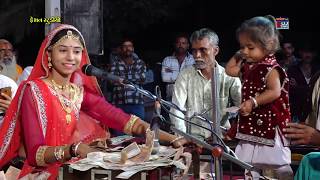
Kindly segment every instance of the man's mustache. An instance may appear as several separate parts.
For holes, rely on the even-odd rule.
[[[203,69],[207,66],[205,60],[203,59],[197,58],[199,59],[195,59],[195,67],[198,69]]]
[[[196,64],[197,62],[200,63],[204,63],[206,61],[204,59],[201,58],[195,59]]]

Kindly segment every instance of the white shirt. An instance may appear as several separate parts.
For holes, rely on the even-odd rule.
[[[33,68],[33,66],[28,66],[25,68],[24,69],[22,73],[19,77],[17,81],[18,86],[22,81],[27,80]]]
[[[187,54],[181,65],[181,67],[178,60],[175,55],[165,57],[162,63],[162,68],[161,73],[163,83],[164,82],[170,83],[174,83],[178,76],[179,72],[183,70],[183,69],[193,65],[195,62],[193,56],[189,53],[187,53]],[[171,72],[166,72],[165,70],[166,68],[169,68],[173,71]]]
[[[194,113],[201,113],[207,110],[210,110],[202,116],[211,121],[212,117],[212,99],[211,80],[206,79],[195,67],[190,67],[183,70],[179,75],[174,85],[174,89],[172,99],[172,103],[176,104],[179,108],[183,110],[187,110],[191,117]],[[230,128],[230,124],[228,120],[232,114],[225,112],[224,109],[231,106],[239,106],[241,102],[241,83],[239,78],[228,76],[225,72],[225,70],[222,66],[218,65],[217,76],[218,74],[217,80],[218,84],[217,84],[219,93],[217,98],[219,98],[219,111],[221,116],[220,121],[221,125],[227,128]],[[191,134],[199,138],[207,138],[211,135],[210,132],[200,127],[194,125],[190,125],[192,126],[187,129],[190,129]],[[175,127],[180,130],[186,132],[187,128],[184,121],[171,115],[170,116],[171,120]],[[192,122],[210,129],[209,124],[198,119],[191,119]],[[177,110],[171,108],[170,112],[180,117],[184,118],[184,114]]]

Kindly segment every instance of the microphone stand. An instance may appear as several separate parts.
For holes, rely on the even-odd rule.
[[[163,117],[161,115],[161,105],[159,101],[160,101],[161,97],[161,92],[159,87],[157,85],[155,89],[156,94],[156,98],[157,97],[155,101],[155,108],[154,113],[152,119],[150,123],[150,127],[153,132],[154,130],[155,135],[154,142],[154,144],[152,152],[154,154],[158,153],[159,151],[160,146],[159,141],[159,134],[160,130],[159,123]]]
[[[151,99],[156,101],[156,99],[160,104],[163,104],[171,108],[174,108],[180,111],[185,114],[187,112],[182,110],[178,107],[178,106],[168,101],[164,100],[161,98],[160,98],[157,100],[157,98],[158,97],[154,95],[148,91],[140,88],[132,83],[120,83],[123,85],[128,88],[134,89],[135,90],[139,92],[139,93],[148,97]]]
[[[214,126],[213,129],[214,133],[215,132],[219,135],[221,134],[220,127],[220,117],[221,117],[218,111],[220,109],[219,106],[219,98],[216,97],[219,95],[218,89],[219,91],[219,88],[217,82],[218,75],[217,73],[217,69],[216,62],[212,70],[211,84],[212,96],[212,122]],[[215,177],[216,180],[221,180],[223,179],[223,175],[222,162],[221,156],[214,156]],[[217,144],[221,145],[218,141],[217,137],[215,135],[213,138],[213,142]]]
[[[179,134],[188,140],[211,151],[212,156],[215,157],[215,170],[216,179],[218,180],[222,180],[222,163],[221,159],[222,157],[248,170],[253,170],[253,166],[247,163],[241,161],[235,157],[223,151],[223,149],[230,149],[229,147],[224,147],[227,145],[218,143],[218,138],[216,137],[216,145],[218,146],[213,146],[207,143],[202,141],[195,137],[177,129],[171,124],[170,123],[171,128],[175,133]],[[129,82],[128,84],[124,83],[120,83],[123,85],[128,88],[133,89],[159,103],[178,110],[185,114],[188,112],[182,110],[176,105],[171,102],[163,100],[164,99],[159,98],[148,91],[145,90],[140,88],[133,84],[134,83]],[[217,113],[215,112],[219,108],[214,108],[218,104],[214,101],[213,103],[213,109],[217,109],[213,111],[213,119],[217,120]],[[217,131],[220,132],[220,122],[214,124],[216,124],[215,130],[219,130]],[[214,90],[213,94],[217,94],[216,91],[217,90],[215,86],[214,85]],[[214,131],[213,134],[216,136],[218,136],[217,135]],[[225,148],[222,149],[221,146]]]
[[[184,132],[180,130],[175,128],[176,127],[171,127],[172,130],[176,133],[180,135],[198,145],[201,146],[206,149],[210,150],[213,156],[216,157],[220,158],[222,157],[236,164],[237,164],[243,168],[249,170],[253,170],[253,166],[236,158],[233,156],[223,151],[220,145],[216,146],[213,146],[195,137]]]

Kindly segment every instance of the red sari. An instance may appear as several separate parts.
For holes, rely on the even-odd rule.
[[[127,114],[105,101],[95,77],[90,77],[83,74],[80,69],[73,73],[71,80],[81,91],[77,100],[72,106],[71,118],[71,122],[67,124],[66,117],[66,113],[63,109],[58,96],[54,89],[46,84],[42,79],[48,77],[49,70],[48,65],[48,58],[46,50],[54,36],[60,31],[64,29],[72,29],[77,31],[81,34],[77,29],[69,25],[60,25],[49,33],[43,41],[40,49],[33,69],[27,81],[21,84],[12,102],[5,115],[2,126],[0,130],[0,169],[13,158],[17,156],[20,147],[26,148],[27,157],[20,177],[33,172],[48,172],[51,174],[50,179],[55,179],[58,174],[58,169],[61,163],[52,163],[45,167],[38,167],[35,158],[37,150],[41,146],[59,146],[69,144],[80,141],[88,143],[98,140],[108,138],[108,133],[96,122],[98,121],[107,126],[129,133],[132,127],[134,117]],[[85,64],[91,64],[86,50],[84,47],[80,68]],[[64,97],[65,101],[69,100]]]

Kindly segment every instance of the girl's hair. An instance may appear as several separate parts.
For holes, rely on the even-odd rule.
[[[76,31],[73,29],[64,29],[60,31],[56,34],[55,35],[52,39],[49,46],[50,47],[59,41],[62,37],[66,36],[68,31],[72,31],[72,34],[79,38],[79,40],[82,46],[84,47],[84,42],[81,35]]]
[[[279,33],[275,25],[275,19],[272,15],[268,15],[264,17],[260,16],[254,17],[243,22],[236,32],[237,39],[239,40],[239,35],[242,34],[246,34],[250,39],[252,41],[259,44],[263,48],[267,51],[268,54],[274,53],[278,50],[280,49],[279,37]]]

